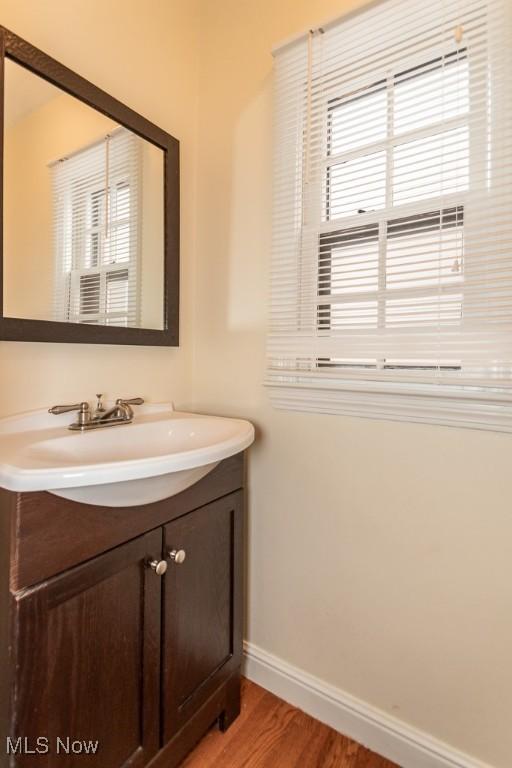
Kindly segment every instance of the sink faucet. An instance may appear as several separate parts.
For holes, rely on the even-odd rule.
[[[131,423],[134,417],[134,412],[131,405],[142,405],[145,401],[140,397],[129,399],[118,398],[113,406],[107,410],[103,407],[101,399],[103,395],[97,395],[98,400],[95,411],[92,413],[88,402],[84,402],[68,405],[57,405],[49,409],[49,413],[57,415],[73,411],[78,411],[78,415],[76,421],[69,425],[68,429],[75,431],[85,431],[114,425]]]
[[[124,422],[132,421],[134,416],[134,412],[130,405],[143,404],[142,398],[134,398],[129,400],[125,400],[118,398],[113,406],[109,409],[104,411],[97,416],[97,419],[102,422],[114,419],[119,419]]]

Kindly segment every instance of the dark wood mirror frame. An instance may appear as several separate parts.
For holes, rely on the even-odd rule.
[[[179,346],[179,226],[180,222],[179,203],[180,184],[179,177],[179,141],[93,84],[5,28],[0,26],[0,227],[0,340],[160,346]],[[163,330],[94,325],[5,317],[3,313],[3,186],[5,57],[13,61],[112,119],[163,150],[164,154],[164,269]]]

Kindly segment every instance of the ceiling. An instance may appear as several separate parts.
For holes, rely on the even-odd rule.
[[[49,101],[62,93],[59,89],[23,67],[6,58],[5,65],[5,113],[4,117],[6,129],[12,128],[17,122],[33,111],[39,108]]]

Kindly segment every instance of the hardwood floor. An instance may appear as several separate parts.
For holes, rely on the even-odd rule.
[[[224,735],[214,726],[185,761],[180,768],[399,768],[396,765],[361,746],[288,704],[254,683],[244,680],[242,691],[242,710],[240,716]]]

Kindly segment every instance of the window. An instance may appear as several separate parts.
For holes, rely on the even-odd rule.
[[[385,330],[462,324],[463,249],[464,245],[464,197],[469,185],[469,72],[467,50],[453,41],[453,51],[403,71],[389,71],[387,77],[357,91],[326,100],[326,125],[325,188],[319,230],[318,330],[331,332],[369,328]],[[355,358],[319,358],[318,367],[335,366],[389,369],[460,370],[460,361],[409,356],[405,357]],[[351,223],[347,228],[332,230],[329,222],[345,220]]]
[[[511,159],[512,108],[506,68],[509,60],[511,8],[500,0],[476,0],[463,6],[455,0],[434,0],[428,7],[416,0],[388,0],[277,50],[275,64],[275,112],[274,243],[267,381],[274,404],[279,407],[512,430],[512,227],[510,221],[512,186],[505,173]]]
[[[104,139],[52,165],[53,175],[56,265],[55,318],[69,322],[124,326],[138,326],[139,298],[140,246],[139,219],[141,146],[138,137],[124,129],[118,129]]]

